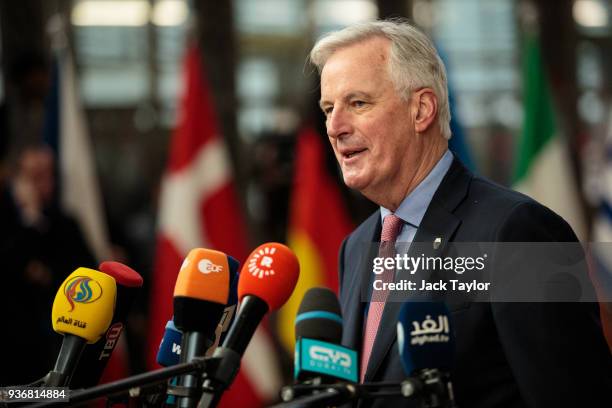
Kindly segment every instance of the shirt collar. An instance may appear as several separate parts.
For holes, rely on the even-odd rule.
[[[395,215],[402,219],[406,223],[418,228],[433,197],[441,182],[451,165],[453,160],[453,155],[448,149],[438,162],[426,177],[409,195],[405,197],[396,211]],[[384,221],[384,217],[392,213],[391,211],[381,206],[380,208],[381,216],[381,220]]]

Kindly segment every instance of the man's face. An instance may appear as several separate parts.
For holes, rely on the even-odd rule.
[[[50,151],[43,149],[31,149],[24,152],[21,161],[21,168],[20,176],[24,178],[34,189],[42,204],[47,204],[51,202],[55,188],[54,161],[53,155]]]
[[[375,202],[379,196],[392,187],[400,185],[409,185],[415,174],[419,157],[423,147],[422,139],[414,132],[414,118],[418,109],[413,100],[407,101],[402,100],[392,84],[388,71],[390,43],[387,39],[377,37],[337,50],[327,61],[321,73],[321,107],[326,115],[326,125],[329,139],[342,170],[344,181],[349,187],[360,191]]]

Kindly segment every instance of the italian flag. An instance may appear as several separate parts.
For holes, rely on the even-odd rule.
[[[584,242],[586,238],[586,225],[580,201],[580,194],[571,166],[566,141],[559,132],[556,123],[552,98],[542,63],[540,47],[536,38],[532,36],[527,38],[524,47],[523,58],[524,123],[520,140],[514,182],[515,189],[533,198],[557,213],[569,223],[580,240]]]

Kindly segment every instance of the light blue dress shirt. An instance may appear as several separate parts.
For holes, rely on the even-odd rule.
[[[404,223],[396,241],[396,248],[398,253],[402,253],[409,248],[408,244],[412,242],[429,205],[442,180],[451,166],[453,159],[453,155],[448,149],[425,179],[407,196],[403,200],[397,210],[395,211],[395,215],[402,219]],[[393,213],[384,207],[380,207],[381,219],[383,222],[385,216]]]
[[[395,244],[397,254],[402,254],[407,253],[430,203],[442,180],[448,171],[453,161],[453,155],[448,149],[431,171],[426,177],[409,195],[405,197],[394,214],[403,220],[403,224]],[[380,206],[381,220],[384,221],[384,217],[392,213],[389,209]],[[369,302],[364,309],[364,328],[370,303]],[[372,285],[370,284],[368,288],[370,298],[372,291]]]

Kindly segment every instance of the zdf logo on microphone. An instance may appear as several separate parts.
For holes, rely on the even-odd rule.
[[[222,271],[223,270],[223,266],[214,263],[208,259],[203,259],[198,262],[198,269],[201,273],[205,274],[214,273],[218,273]]]
[[[198,261],[197,266],[198,271],[204,274],[214,273],[218,273],[223,271],[223,266],[215,263],[208,259],[205,258]],[[181,269],[183,269],[188,266],[191,261],[187,257],[182,264]]]
[[[103,293],[101,285],[98,282],[91,278],[86,276],[75,276],[65,283],[64,294],[70,305],[70,312],[74,310],[75,303],[93,303],[101,297]]]
[[[273,266],[274,259],[272,255],[276,252],[276,247],[268,247],[266,246],[254,253],[249,260],[248,265],[248,271],[254,276],[261,279],[265,276],[274,275],[275,273]]]

